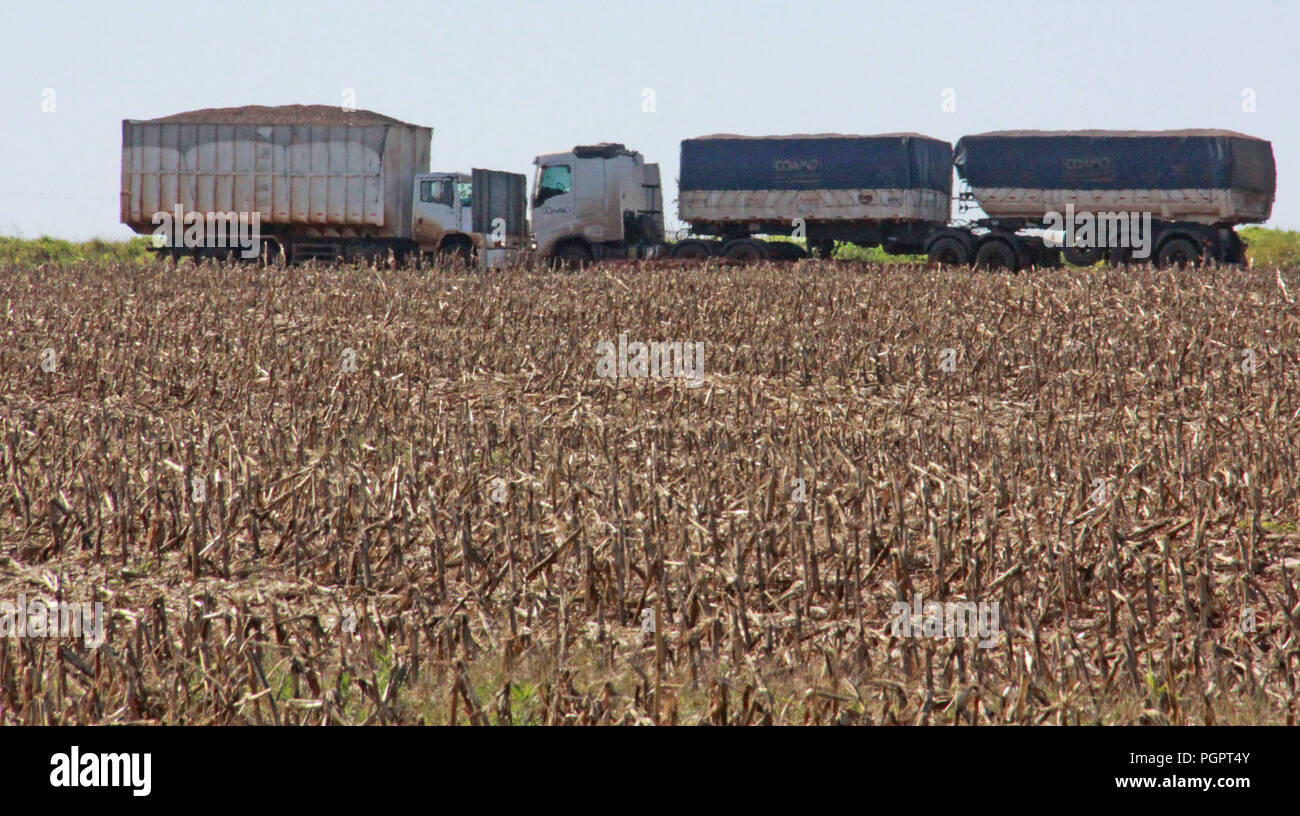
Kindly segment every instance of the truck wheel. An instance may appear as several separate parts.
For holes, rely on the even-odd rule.
[[[765,242],[754,239],[741,239],[731,243],[723,250],[723,257],[746,263],[761,261],[769,257]]]
[[[673,257],[676,258],[695,260],[708,258],[712,254],[707,244],[701,241],[693,240],[688,240],[677,243],[673,250]]]
[[[781,241],[769,242],[766,246],[769,256],[776,260],[795,261],[801,260],[806,258],[807,254],[801,246],[792,242]]]
[[[280,265],[283,261],[283,254],[282,249],[278,241],[267,239],[262,241],[258,260],[261,265],[266,266],[273,266]]]
[[[1132,248],[1114,247],[1106,250],[1106,261],[1108,265],[1115,266],[1127,266],[1133,262]]]
[[[808,244],[815,252],[817,258],[827,260],[833,259],[836,249],[834,240],[822,240]]]
[[[440,260],[452,262],[456,264],[468,266],[472,259],[472,245],[464,241],[455,241],[442,245],[439,249]]]
[[[1032,264],[1037,267],[1043,269],[1055,269],[1060,267],[1062,262],[1061,253],[1058,249],[1043,246],[1039,247],[1032,247]]]
[[[1201,253],[1192,241],[1180,237],[1169,241],[1162,247],[1158,255],[1158,265],[1162,267],[1173,266],[1181,267],[1193,266],[1199,266],[1201,261]]]
[[[1063,248],[1063,253],[1065,260],[1070,264],[1082,266],[1090,266],[1096,263],[1102,259],[1104,255],[1104,250],[1100,247],[1082,247],[1075,246]]]
[[[962,242],[952,237],[941,237],[931,245],[928,255],[929,262],[947,265],[964,265],[970,262],[969,255],[965,246]]]
[[[1230,231],[1228,235],[1228,242],[1224,248],[1223,255],[1225,263],[1232,264],[1247,264],[1246,248],[1245,244],[1236,233]]]
[[[565,268],[579,269],[592,263],[593,259],[591,251],[582,243],[575,241],[571,241],[558,249],[553,257],[558,265]]]
[[[1005,241],[998,239],[993,239],[987,241],[980,246],[976,254],[975,265],[979,268],[989,270],[997,270],[1002,269],[1013,271],[1017,270],[1017,262],[1016,253],[1013,247]]]

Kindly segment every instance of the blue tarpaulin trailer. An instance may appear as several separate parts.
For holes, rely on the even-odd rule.
[[[1077,131],[1004,131],[965,136],[956,143],[954,162],[960,177],[970,186],[975,199],[989,216],[1040,218],[1045,212],[1062,210],[1067,204],[1081,210],[1150,211],[1154,217],[1213,225],[1227,225],[1268,220],[1276,188],[1276,169],[1270,141],[1224,130],[1136,131]]]
[[[888,134],[868,136],[823,135],[770,137],[707,136],[682,141],[680,189],[689,190],[929,189],[950,196],[952,147],[946,142],[915,134]]]
[[[753,137],[726,135],[705,136],[682,141],[679,183],[679,215],[695,235],[722,237],[721,245],[697,241],[679,243],[677,254],[692,257],[718,253],[734,258],[789,256],[792,245],[757,242],[754,235],[792,235],[807,239],[807,245],[829,255],[834,241],[850,241],[864,246],[885,245],[914,249],[929,230],[948,221],[951,211],[952,173],[951,144],[915,133],[875,135],[826,134]]]

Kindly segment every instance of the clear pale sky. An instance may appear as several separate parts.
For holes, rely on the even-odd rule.
[[[1280,179],[1271,225],[1300,230],[1300,4],[1291,0],[1048,3],[1044,2],[724,2],[720,0],[417,2],[136,2],[0,2],[0,235],[126,238],[131,232],[117,222],[122,118],[150,118],[203,107],[296,103],[343,104],[345,88],[354,90],[357,106],[434,128],[432,169],[466,170],[473,166],[529,173],[533,155],[597,141],[621,141],[662,164],[666,200],[675,199],[679,141],[716,132],[748,134],[916,131],[955,142],[963,134],[1000,129],[1123,129],[1228,128],[1272,140]],[[1253,89],[1255,112],[1243,111],[1243,89]],[[956,111],[943,111],[944,89],[952,89]]]

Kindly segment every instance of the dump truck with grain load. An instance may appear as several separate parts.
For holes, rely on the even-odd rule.
[[[1276,190],[1276,172],[1271,142],[1226,130],[1134,131],[1001,131],[965,136],[956,143],[954,161],[957,173],[970,189],[961,195],[965,204],[977,203],[988,218],[937,232],[927,242],[932,260],[1014,268],[1050,261],[1055,248],[1045,247],[1041,237],[1021,233],[1062,222],[1064,213],[1076,214],[1099,233],[1106,222],[1127,228],[1127,218],[1140,215],[1149,220],[1151,234],[1144,236],[1146,257],[1138,256],[1131,240],[1104,245],[1098,240],[1075,241],[1076,233],[1064,234],[1066,260],[1088,264],[1104,257],[1114,263],[1152,260],[1162,265],[1195,264],[1208,259],[1232,264],[1245,261],[1244,246],[1232,226],[1268,220]]]
[[[527,238],[525,176],[476,168],[471,174],[428,171],[432,128],[413,125],[372,112],[319,105],[203,109],[152,120],[123,121],[120,220],[139,233],[155,235],[155,248],[174,257],[230,255],[229,226],[251,220],[257,234],[257,254],[297,261],[315,258],[330,260],[440,253],[484,259],[523,248]]]
[[[681,142],[679,216],[694,236],[678,242],[674,254],[680,257],[720,256],[742,260],[803,254],[796,244],[758,240],[756,235],[792,235],[805,238],[808,246],[829,257],[835,241],[847,241],[866,246],[884,245],[894,252],[922,252],[926,235],[949,220],[952,185],[951,144],[914,133],[870,135],[827,134],[754,137],[715,134]]]

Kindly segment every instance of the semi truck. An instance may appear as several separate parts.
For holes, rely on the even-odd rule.
[[[480,169],[467,173],[429,171],[432,130],[367,111],[317,105],[203,109],[151,120],[123,120],[120,219],[138,233],[154,236],[154,249],[175,257],[229,256],[231,248],[222,235],[185,234],[170,213],[220,226],[223,218],[252,218],[257,228],[259,254],[266,259],[282,256],[289,261],[371,258],[393,254],[400,260],[433,252],[487,264],[502,261],[527,246],[526,179],[522,174]]]
[[[1166,265],[1245,261],[1244,246],[1233,226],[1268,220],[1275,192],[1276,171],[1270,142],[1226,130],[1180,131],[1006,131],[963,137],[956,145],[914,133],[861,136],[836,134],[754,137],[715,135],[682,141],[678,212],[689,233],[673,245],[664,245],[659,168],[619,144],[604,144],[538,156],[532,210],[538,252],[571,264],[608,257],[724,257],[742,261],[802,257],[806,251],[796,242],[765,240],[772,236],[800,236],[815,253],[828,258],[837,240],[881,247],[892,254],[922,254],[937,262],[1012,269],[1059,264],[1062,253],[1073,263],[1151,261]],[[1115,219],[1139,213],[1150,216],[1144,247],[1097,243],[1094,232],[1051,229],[1064,214]],[[952,218],[952,168],[967,188],[957,198],[960,213],[979,206],[986,215],[973,219]]]
[[[852,241],[866,245],[886,244],[899,251],[922,251],[926,235],[948,222],[951,194],[951,144],[916,134],[861,136],[825,134],[770,137],[714,135],[682,142],[679,217],[690,225],[690,237],[665,247],[661,185],[658,166],[620,144],[604,143],[538,156],[531,215],[539,254],[572,264],[612,257],[724,257],[742,261],[803,256],[798,243],[758,240],[757,235],[796,236],[827,257],[836,241]]]
[[[608,258],[648,258],[664,254],[664,215],[659,165],[645,162],[643,155],[618,143],[601,143],[575,147],[570,151],[542,154],[533,159],[536,170],[530,213],[537,255],[570,266]]]

